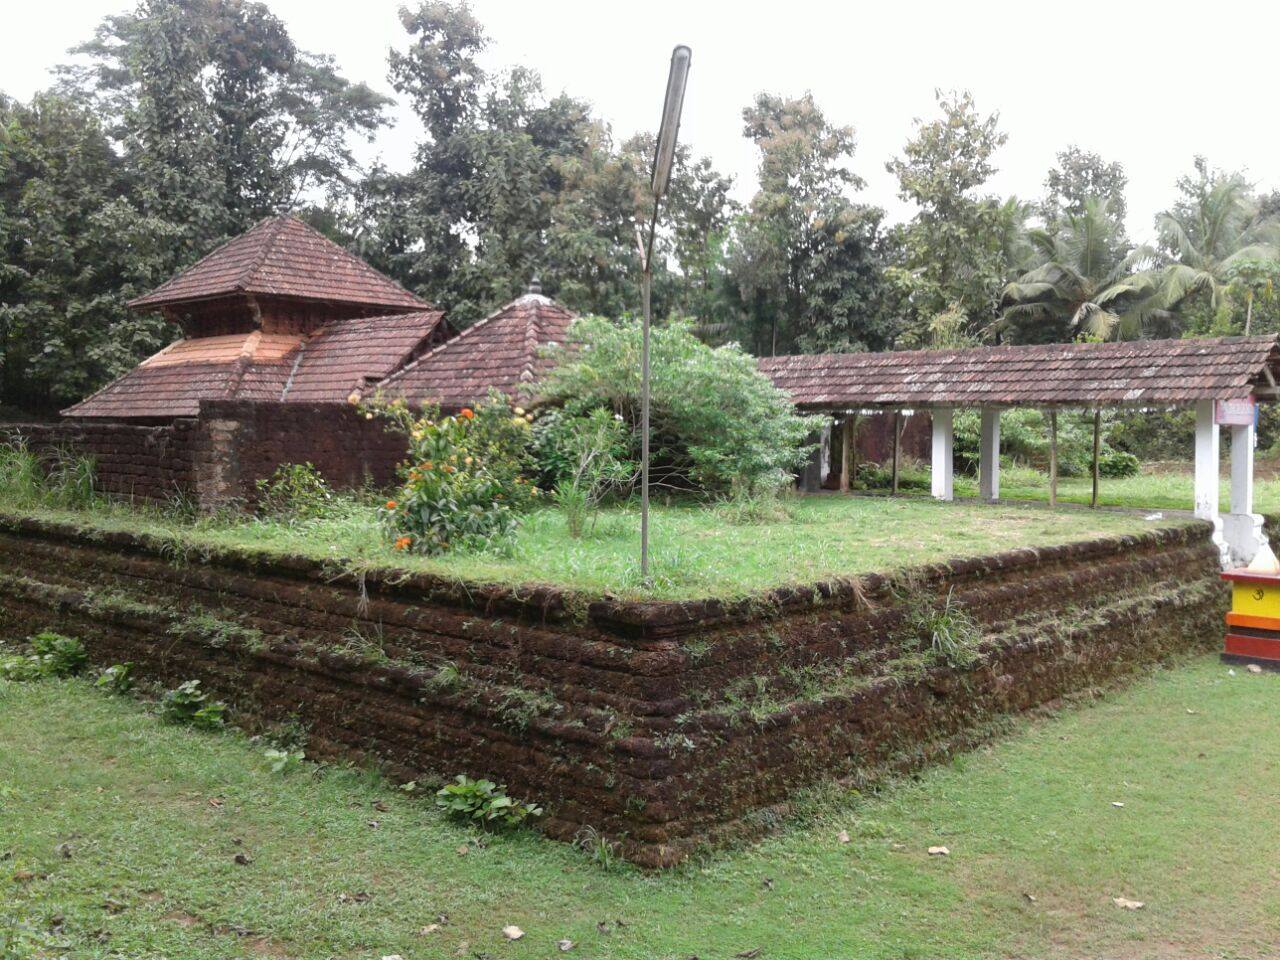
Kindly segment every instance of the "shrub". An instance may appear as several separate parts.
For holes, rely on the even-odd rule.
[[[1099,474],[1104,477],[1119,478],[1137,476],[1140,470],[1140,462],[1136,456],[1127,452],[1113,450],[1099,455]]]
[[[451,818],[466,821],[490,828],[499,826],[512,827],[519,826],[529,818],[541,816],[543,811],[540,807],[510,798],[505,794],[505,787],[486,779],[473,780],[463,775],[458,775],[453,782],[446,785],[436,793],[436,805]]]
[[[176,688],[165,693],[160,702],[160,712],[162,719],[170,723],[188,725],[201,729],[211,730],[221,728],[225,721],[226,705],[220,702],[210,701],[207,693],[203,691],[199,680],[188,680]]]
[[[314,519],[324,516],[333,505],[334,493],[314,465],[308,462],[301,464],[281,464],[270,478],[257,481],[258,503],[259,512],[266,516],[287,519]]]
[[[803,463],[813,446],[809,438],[821,425],[818,419],[797,414],[789,398],[757,370],[756,360],[734,345],[713,348],[698,340],[687,323],[671,323],[652,330],[651,477],[656,483],[720,493],[742,486],[750,490],[780,488]],[[576,320],[569,334],[577,349],[554,347],[548,352],[557,362],[538,388],[539,394],[577,413],[599,408],[621,416],[631,432],[629,458],[639,459],[641,326],[635,322],[615,323],[602,318],[584,318]]]
[[[611,486],[628,483],[637,471],[634,462],[625,459],[626,431],[620,417],[602,408],[598,408],[580,416],[560,416],[560,454],[566,467],[554,486],[554,500],[564,513],[570,537],[581,537],[588,519],[593,517],[601,501]]]
[[[387,502],[380,513],[397,549],[431,555],[457,547],[479,548],[496,544],[510,535],[518,525],[518,513],[526,508],[539,491],[523,474],[529,469],[528,450],[531,415],[516,412],[503,398],[494,397],[476,410],[464,409],[457,415],[443,416],[431,409],[417,417],[401,403],[374,409],[393,420],[409,439],[410,457],[402,470],[403,486],[397,496]]]
[[[95,687],[117,695],[127,693],[133,686],[132,670],[133,666],[132,662],[126,662],[108,667],[101,673],[95,682]]]

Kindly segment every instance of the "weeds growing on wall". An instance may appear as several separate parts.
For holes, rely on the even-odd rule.
[[[50,631],[45,631],[28,638],[29,653],[0,654],[0,679],[22,682],[73,676],[81,672],[88,660],[85,648],[79,639]]]

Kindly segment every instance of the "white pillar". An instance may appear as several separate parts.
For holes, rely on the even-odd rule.
[[[1000,442],[1000,410],[992,408],[983,408],[981,412],[980,469],[980,477],[979,494],[981,499],[989,501],[999,500]]]
[[[931,483],[931,491],[934,498],[945,501],[953,501],[953,410],[949,408],[936,408],[931,411],[932,421]]]
[[[1214,411],[1215,403],[1211,399],[1196,402],[1195,462],[1194,475],[1194,512],[1196,517],[1210,521],[1215,527],[1212,538],[1219,551],[1224,568],[1230,564],[1230,553],[1224,534],[1224,527],[1219,508],[1219,428],[1215,421]]]
[[[1214,400],[1201,400],[1196,403],[1195,436],[1194,503],[1195,517],[1208,520],[1216,520],[1219,515],[1219,428],[1214,419]]]
[[[1263,518],[1253,510],[1255,430],[1253,424],[1231,427],[1231,481],[1229,514],[1223,518],[1223,534],[1233,563],[1248,565],[1264,542]]]

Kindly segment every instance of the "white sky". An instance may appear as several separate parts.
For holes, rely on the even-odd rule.
[[[522,64],[540,70],[549,92],[565,91],[591,100],[619,139],[657,125],[670,49],[680,41],[694,50],[681,139],[738,178],[738,197],[751,196],[756,158],[741,134],[740,110],[760,90],[797,94],[810,89],[830,120],[855,126],[859,146],[852,166],[870,184],[859,198],[886,207],[892,220],[910,217],[883,165],[908,139],[914,117],[934,115],[933,88],[970,88],[982,111],[998,110],[1009,141],[999,154],[991,192],[1037,198],[1056,151],[1073,143],[1123,163],[1129,175],[1129,232],[1136,240],[1150,237],[1153,216],[1173,200],[1174,182],[1199,151],[1215,166],[1245,170],[1264,190],[1278,186],[1276,123],[1268,107],[1276,84],[1271,43],[1280,32],[1280,4],[1221,0],[1208,12],[1172,3],[1080,0],[1066,4],[921,2],[833,3],[793,0],[784,3],[657,0],[624,4],[605,0],[475,0],[473,7],[493,40],[488,65]],[[405,37],[395,14],[401,0],[267,0],[302,48],[334,54],[346,75],[391,93],[385,78],[387,49]],[[45,0],[6,11],[6,33],[0,41],[0,90],[23,99],[50,82],[48,68],[64,59],[65,48],[88,37],[102,15],[131,7],[128,0]],[[403,105],[394,112],[397,120],[362,156],[380,155],[392,168],[405,169],[420,131]]]

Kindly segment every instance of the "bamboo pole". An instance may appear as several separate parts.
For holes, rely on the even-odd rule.
[[[1101,412],[1099,408],[1094,414],[1093,428],[1092,473],[1092,486],[1091,507],[1095,509],[1098,505],[1099,489],[1100,430]]]
[[[1051,507],[1056,506],[1057,496],[1058,462],[1057,412],[1056,409],[1050,411],[1049,418],[1050,432],[1049,469],[1049,503]]]

